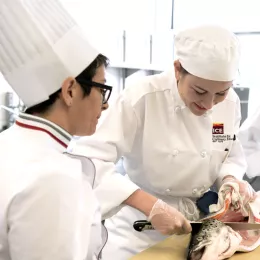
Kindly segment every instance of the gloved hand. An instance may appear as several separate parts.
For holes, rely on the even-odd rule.
[[[164,235],[168,235],[179,234],[177,235],[190,233],[192,229],[190,224],[189,222],[178,210],[171,206],[161,200],[157,200],[152,209],[148,218],[148,219],[152,224],[154,228]]]
[[[243,200],[243,203],[244,205],[248,203],[249,202],[253,201],[256,197],[256,193],[252,187],[248,182],[243,180],[239,180],[232,176],[228,176],[223,179],[223,184],[228,183],[234,183],[238,184],[239,188],[239,193]]]

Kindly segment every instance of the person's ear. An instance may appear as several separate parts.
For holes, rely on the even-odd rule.
[[[77,83],[75,79],[71,77],[66,78],[62,84],[61,91],[62,98],[67,106],[72,106],[73,104],[74,98],[76,95],[76,91]]]
[[[175,60],[174,63],[174,68],[176,81],[179,81],[180,80],[182,75],[181,72],[182,67],[180,62],[178,61],[180,60]]]

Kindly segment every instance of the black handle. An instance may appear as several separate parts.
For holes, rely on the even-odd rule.
[[[154,230],[154,228],[151,223],[152,222],[150,222],[146,220],[137,220],[139,221],[135,221],[133,225],[134,229],[139,232],[142,232],[144,230]]]

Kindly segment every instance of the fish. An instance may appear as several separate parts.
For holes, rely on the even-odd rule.
[[[242,237],[230,227],[226,225],[221,221],[214,219],[208,219],[202,221],[201,227],[197,230],[193,230],[191,234],[191,238],[187,252],[187,260],[216,260],[225,259],[232,256],[235,252],[241,241],[242,241]]]

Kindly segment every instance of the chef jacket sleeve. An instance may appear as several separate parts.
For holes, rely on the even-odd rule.
[[[243,149],[238,137],[238,133],[240,125],[241,117],[241,112],[240,101],[238,97],[237,96],[236,103],[236,107],[234,123],[235,125],[235,134],[234,139],[232,142],[232,146],[229,154],[222,166],[217,180],[217,185],[220,187],[223,178],[228,175],[234,176],[236,178],[242,180],[243,177],[246,171],[247,165]]]
[[[43,177],[35,181],[14,197],[9,207],[7,218],[8,230],[8,239],[10,250],[11,260],[74,260],[85,259],[89,249],[88,247],[90,239],[90,230],[93,219],[93,191],[89,183],[83,183],[81,179],[77,180],[68,176],[56,173]]]
[[[73,146],[73,152],[77,154],[81,154],[88,157],[94,162],[96,169],[95,193],[100,203],[102,216],[103,219],[108,218],[117,213],[123,206],[122,202],[123,202],[135,191],[140,188],[126,177],[116,171],[115,163],[120,159],[122,155],[131,152],[132,147],[135,137],[138,125],[138,118],[129,100],[125,96],[125,91],[117,99],[105,113],[106,113],[94,136],[81,138]]]
[[[239,138],[243,147],[245,153],[248,166],[246,173],[247,173],[248,177],[252,178],[258,176],[260,176],[260,166],[259,162],[260,158],[260,107],[258,107],[254,114],[246,119],[244,123],[242,125],[239,132]]]

